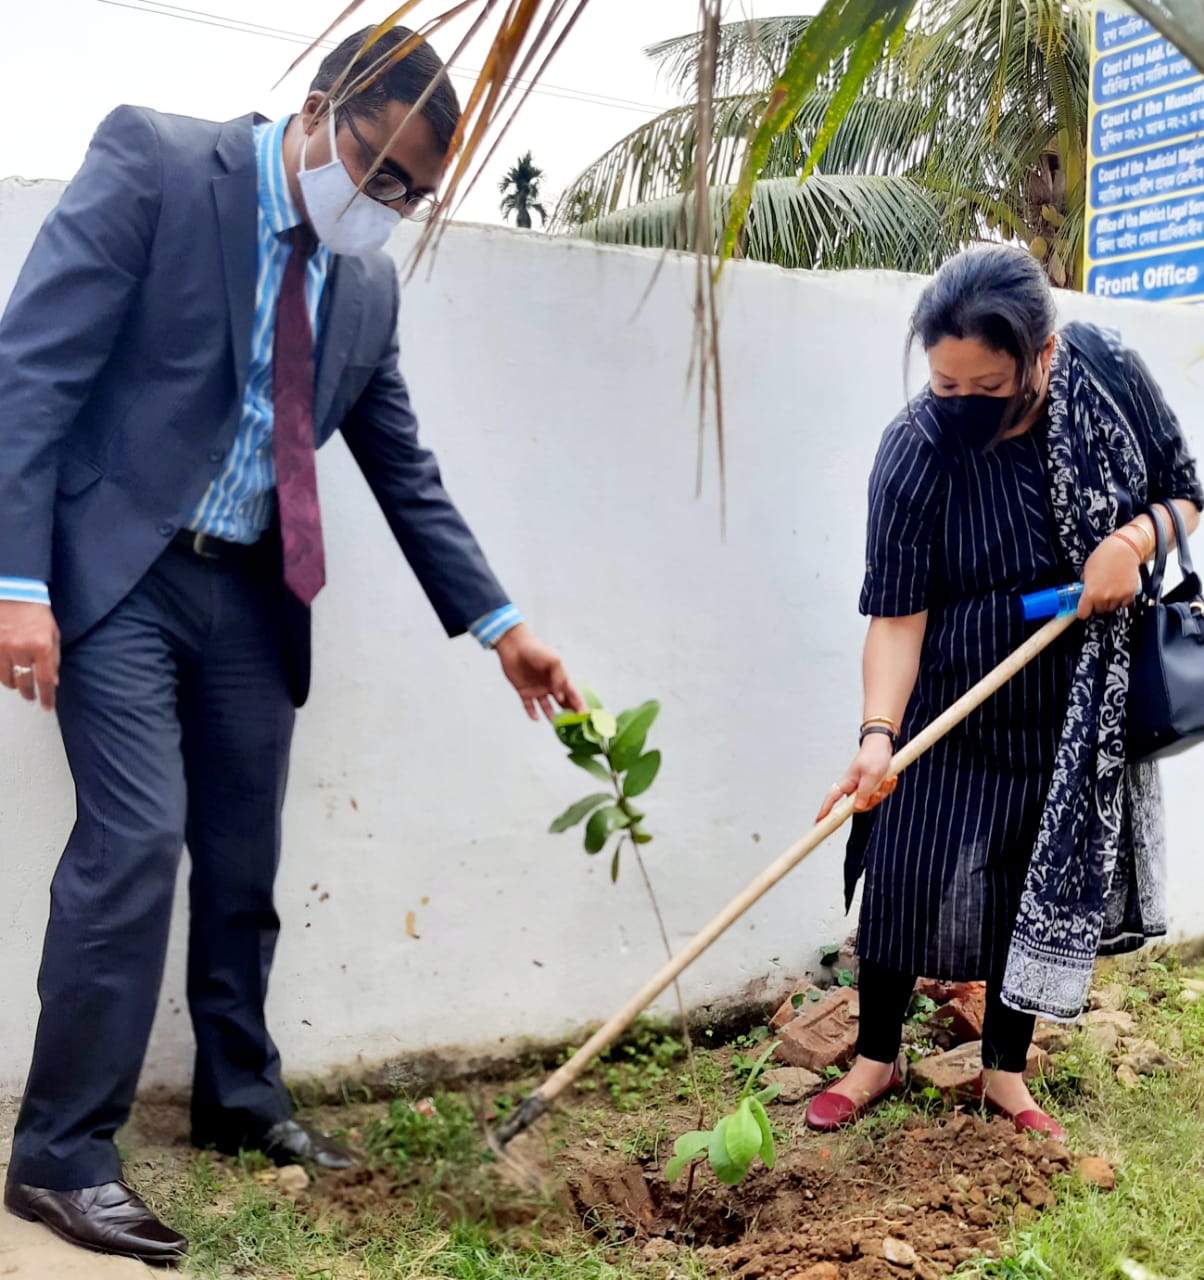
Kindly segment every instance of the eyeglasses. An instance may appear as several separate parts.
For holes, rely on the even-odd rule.
[[[392,206],[401,203],[398,211],[402,217],[412,221],[421,222],[428,220],[438,208],[439,202],[432,194],[409,195],[409,179],[382,168],[372,173],[363,186],[363,191],[376,201]],[[350,113],[343,110],[342,118],[367,158],[370,167],[375,165],[378,152],[360,134]]]

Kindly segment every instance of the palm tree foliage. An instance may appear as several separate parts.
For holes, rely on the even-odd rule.
[[[793,111],[787,127],[770,138],[738,244],[741,254],[790,266],[859,266],[927,270],[967,241],[999,235],[1032,244],[1057,284],[1070,283],[1082,255],[1090,9],[1082,0],[919,0],[912,20],[859,83],[848,85],[857,54],[849,49],[821,70]],[[560,202],[553,225],[606,240],[684,246],[691,243],[687,192],[695,176],[696,114],[692,104],[667,112],[622,140],[581,175]],[[718,90],[707,179],[720,223],[726,220],[736,183],[748,159],[749,141],[792,57],[819,19],[787,17],[728,25],[720,33]],[[687,89],[695,73],[699,37],[687,36],[648,50],[679,89]],[[821,160],[805,182],[799,182],[823,147]]]
[[[735,27],[720,31],[714,77],[703,77],[694,118],[708,119],[713,95],[772,83],[769,67],[782,72],[762,102],[751,143],[743,149],[745,163],[729,206],[730,218],[721,247],[726,255],[737,245],[763,158],[783,153],[783,135],[801,136],[794,126],[827,73],[829,116],[818,136],[821,149],[843,125],[846,113],[861,95],[873,97],[870,86],[858,94],[863,81],[881,72],[877,55],[903,31],[914,10],[949,9],[954,16],[941,26],[957,44],[953,52],[937,50],[944,66],[964,70],[977,46],[994,58],[1007,48],[959,31],[955,11],[978,8],[972,0],[937,5],[926,0],[827,0],[816,18],[760,22],[757,41]],[[442,216],[428,222],[422,244],[429,244],[496,150],[518,111],[586,10],[607,0],[403,0],[375,29],[373,40],[401,22],[411,23],[420,38],[436,38],[449,23],[468,18],[468,29],[448,60],[455,63],[475,38],[488,32],[491,39],[454,142]],[[1130,4],[1204,71],[1204,4],[1199,0],[1129,0]],[[620,208],[613,191],[579,182],[557,210],[562,222],[585,223],[595,215]],[[664,48],[662,57],[669,70],[693,71],[702,34],[716,26],[723,0],[700,0],[700,35]],[[335,108],[375,79],[413,47],[408,45],[382,60],[371,49],[331,93]],[[1048,16],[1061,7],[1055,0],[1017,0],[1023,21],[1005,24],[1012,30],[1047,26]],[[336,27],[361,15],[366,0],[350,0],[331,15],[330,27],[302,53],[293,66],[312,56]],[[916,34],[911,30],[903,42],[915,46]],[[1082,5],[1083,0],[1066,0],[1066,8]]]
[[[548,218],[547,210],[539,199],[543,171],[534,165],[531,152],[527,151],[509,170],[498,186],[503,196],[500,207],[506,220],[513,212],[518,227],[528,229],[532,227],[531,212],[537,212],[540,216],[542,225],[546,225]]]

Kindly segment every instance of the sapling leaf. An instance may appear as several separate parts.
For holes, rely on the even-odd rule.
[[[562,833],[577,825],[601,805],[607,803],[612,797],[606,793],[596,793],[585,797],[572,805],[553,821],[550,827],[550,833]]]
[[[674,1147],[675,1156],[667,1162],[663,1175],[667,1181],[673,1181],[680,1176],[686,1167],[700,1157],[706,1151],[712,1140],[712,1130],[699,1130],[685,1133],[676,1140]]]
[[[780,1043],[776,1040],[768,1044],[751,1068],[746,1082],[741,1094],[741,1100],[750,1096],[755,1092],[756,1083],[766,1066],[770,1058]]]
[[[597,759],[592,755],[579,751],[574,751],[568,756],[571,762],[601,780],[607,782],[611,782],[611,775],[608,769]]]
[[[752,1098],[745,1098],[740,1103],[735,1112],[725,1118],[726,1129],[725,1140],[727,1151],[734,1164],[740,1165],[746,1171],[760,1150],[762,1142],[762,1133],[752,1109]]]
[[[712,1132],[708,1150],[709,1161],[718,1179],[726,1185],[736,1186],[742,1179],[747,1171],[747,1165],[741,1165],[734,1160],[728,1149],[726,1138],[727,1130],[733,1116],[729,1115],[720,1120]]]
[[[617,734],[610,743],[610,754],[612,766],[619,772],[624,772],[637,761],[643,752],[647,734],[659,714],[660,704],[655,701],[648,701],[635,709],[625,721],[620,717]]]
[[[603,704],[601,700],[595,692],[589,686],[581,685],[581,692],[588,708],[594,710],[602,708]]]
[[[623,784],[623,793],[626,797],[631,798],[641,795],[649,789],[657,776],[663,759],[659,750],[654,750],[639,757],[628,769]]]
[[[614,715],[602,708],[592,710],[590,714],[590,722],[593,728],[605,739],[613,738],[617,732],[617,722]]]
[[[599,853],[613,833],[626,827],[630,823],[630,819],[619,806],[611,805],[593,812],[587,825],[584,840],[584,846],[587,853],[594,854]]]
[[[769,1169],[773,1169],[776,1159],[776,1150],[770,1122],[764,1106],[757,1097],[750,1100],[752,1113],[759,1127],[761,1135],[761,1144],[758,1152],[764,1165]]]
[[[616,848],[612,860],[610,874],[612,883],[617,883],[619,876],[622,847],[622,841]]]

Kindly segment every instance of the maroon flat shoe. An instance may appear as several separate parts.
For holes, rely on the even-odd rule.
[[[1031,1108],[1015,1113],[1008,1110],[989,1097],[985,1090],[985,1076],[980,1074],[972,1089],[972,1094],[975,1099],[991,1111],[1013,1122],[1017,1132],[1021,1133],[1032,1132],[1060,1143],[1066,1143],[1068,1139],[1066,1132],[1054,1118],[1038,1108]]]
[[[876,1103],[897,1090],[903,1082],[904,1077],[898,1061],[896,1061],[887,1084],[880,1090],[859,1103],[829,1088],[814,1097],[806,1108],[805,1121],[811,1129],[826,1132],[842,1128],[856,1121]]]

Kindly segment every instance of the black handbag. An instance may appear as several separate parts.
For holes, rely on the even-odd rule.
[[[1182,583],[1163,596],[1163,583],[1168,557],[1167,539],[1158,508],[1146,506],[1142,511],[1154,519],[1157,547],[1153,568],[1142,567],[1143,591],[1136,604],[1131,639],[1130,681],[1127,702],[1127,756],[1133,762],[1174,754],[1204,739],[1204,603],[1200,579],[1194,571],[1183,516],[1172,501],[1163,508],[1169,511],[1175,524]]]

